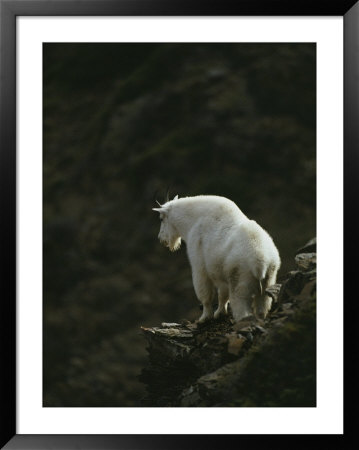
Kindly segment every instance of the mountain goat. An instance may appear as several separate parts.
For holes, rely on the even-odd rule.
[[[160,213],[161,225],[158,237],[172,252],[180,248],[182,238],[186,243],[188,257],[191,265],[194,290],[203,307],[203,313],[199,319],[200,323],[227,313],[227,306],[229,300],[234,318],[237,322],[245,317],[255,315],[259,318],[265,318],[271,306],[271,298],[265,294],[265,289],[276,282],[276,277],[280,264],[279,253],[268,233],[254,221],[247,218],[233,201],[223,197],[208,195],[180,198],[177,196],[154,210]],[[218,307],[214,314],[212,304],[216,291],[218,291]]]

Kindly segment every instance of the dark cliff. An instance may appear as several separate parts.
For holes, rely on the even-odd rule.
[[[153,406],[197,406],[312,407],[316,405],[316,242],[314,238],[295,255],[296,270],[289,272],[283,282],[268,289],[274,300],[272,310],[265,321],[244,320],[236,324],[230,316],[218,321],[211,321],[202,325],[188,322],[163,324],[159,327],[142,329],[148,343],[149,363],[142,371],[141,379],[147,386],[147,396],[144,401],[144,405]]]
[[[108,407],[139,406],[145,386],[136,379],[147,360],[144,340],[139,330],[141,325],[148,328],[164,322],[180,322],[184,318],[193,322],[200,314],[193,287],[185,247],[173,254],[158,243],[159,220],[152,210],[156,200],[163,202],[169,187],[171,196],[222,195],[234,201],[248,217],[258,222],[272,237],[280,253],[282,264],[279,280],[294,267],[294,251],[316,233],[316,43],[242,43],[238,44],[126,43],[43,43],[43,237],[43,301],[44,407]]]

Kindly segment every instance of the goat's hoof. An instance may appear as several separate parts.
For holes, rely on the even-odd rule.
[[[214,319],[218,319],[227,315],[227,311],[223,310],[217,310],[214,314]]]
[[[209,316],[205,315],[207,316],[201,316],[198,320],[197,322],[200,324],[202,324],[206,322],[207,322],[213,318],[214,317]]]

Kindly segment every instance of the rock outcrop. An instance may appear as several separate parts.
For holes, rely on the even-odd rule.
[[[250,319],[235,323],[230,314],[221,320],[200,324],[184,321],[180,323],[162,323],[160,327],[141,328],[148,343],[149,361],[147,367],[143,369],[140,378],[147,386],[147,395],[143,402],[143,406],[260,406],[315,406],[316,402],[316,242],[313,238],[295,256],[296,270],[290,271],[282,282],[268,288],[268,294],[274,298],[272,309],[265,321]]]

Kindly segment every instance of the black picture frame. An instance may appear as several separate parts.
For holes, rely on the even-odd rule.
[[[3,261],[1,275],[2,294],[0,303],[1,357],[1,368],[2,378],[0,403],[2,411],[0,446],[7,449],[83,448],[88,449],[176,449],[205,447],[214,448],[242,445],[261,445],[276,440],[276,448],[284,443],[284,439],[279,440],[279,435],[270,436],[258,435],[167,435],[156,435],[16,435],[16,17],[21,16],[247,16],[343,16],[344,20],[344,173],[345,243],[345,259],[349,267],[357,247],[355,238],[358,228],[356,213],[356,194],[358,162],[359,84],[359,5],[357,0],[338,0],[331,2],[320,0],[303,0],[292,2],[281,0],[222,1],[191,0],[0,0],[0,139],[1,256]],[[319,439],[319,435],[299,435],[292,439],[293,443],[302,446]],[[339,442],[351,432],[353,422],[349,419],[345,422],[345,435],[328,435],[338,448]],[[347,270],[344,276],[344,284],[348,293],[355,278],[353,271]],[[346,328],[350,329],[354,314],[345,307]],[[286,435],[286,439],[295,437]]]

